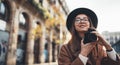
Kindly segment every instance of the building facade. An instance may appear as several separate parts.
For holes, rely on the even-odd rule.
[[[120,53],[120,32],[103,32],[102,34],[111,45],[119,55]]]
[[[66,16],[68,15],[69,11],[65,1],[63,0],[0,0],[0,51],[0,60],[1,64],[12,65],[26,64],[27,65],[39,64],[47,62],[56,62],[57,58],[57,50],[56,50],[58,45],[64,43],[64,41],[68,39],[67,36],[68,31],[67,31],[65,23]]]

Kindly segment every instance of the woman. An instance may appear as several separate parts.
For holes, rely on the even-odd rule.
[[[120,65],[120,59],[119,57],[114,50],[106,40],[96,31],[98,20],[96,15],[92,10],[85,8],[78,8],[74,10],[73,10],[68,16],[66,24],[67,28],[71,34],[72,36],[71,40],[66,44],[62,46],[58,57],[58,65]],[[89,42],[85,43],[85,41],[86,35],[85,37],[86,32],[90,29],[94,29],[94,31],[90,32],[90,34],[94,34],[97,37],[96,40]],[[89,40],[89,39],[90,38],[86,39]]]

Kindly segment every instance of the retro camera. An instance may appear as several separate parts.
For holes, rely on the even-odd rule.
[[[84,44],[92,42],[95,42],[97,40],[97,36],[93,33],[90,32],[95,31],[96,31],[96,30],[89,28],[87,32],[85,34],[84,41],[83,42]]]

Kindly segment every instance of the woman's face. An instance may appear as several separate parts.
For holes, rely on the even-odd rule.
[[[81,32],[86,32],[90,26],[90,23],[88,18],[87,15],[84,14],[80,14],[75,17],[74,24],[76,31]]]

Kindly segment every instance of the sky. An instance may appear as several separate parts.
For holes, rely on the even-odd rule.
[[[85,7],[90,9],[94,11],[96,14],[98,18],[98,26],[97,30],[101,33],[104,31],[113,32],[120,32],[120,0],[65,0],[67,4],[70,11],[70,12],[75,9],[81,7]]]

